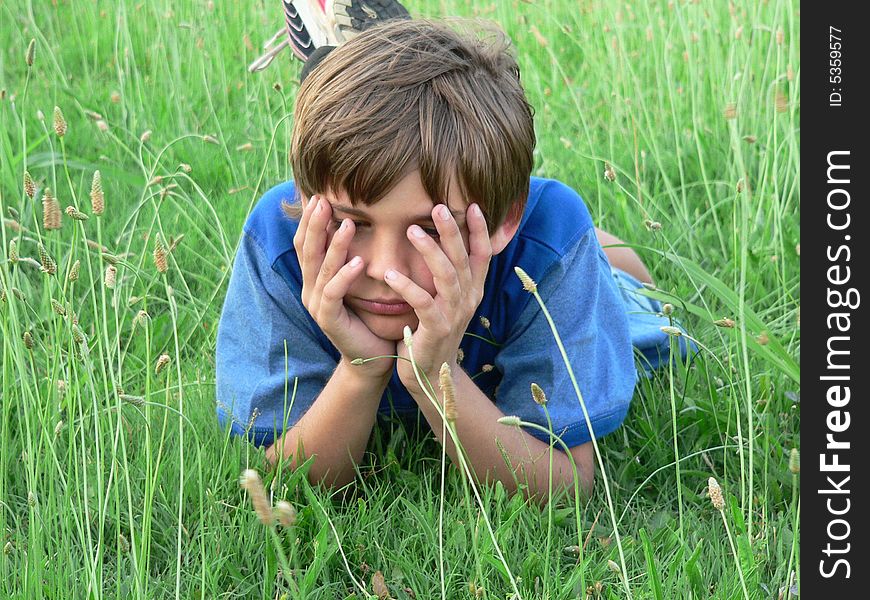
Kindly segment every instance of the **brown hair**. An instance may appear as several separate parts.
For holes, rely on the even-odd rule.
[[[451,178],[469,203],[477,202],[486,217],[490,234],[508,218],[519,220],[526,206],[535,143],[533,110],[526,100],[510,41],[500,29],[477,22],[454,21],[466,31],[460,31],[443,23],[419,19],[395,21],[371,28],[329,54],[306,78],[298,93],[290,159],[297,187],[306,197],[329,190],[346,192],[353,204],[360,201],[368,207],[381,199],[407,174],[418,168],[425,191],[437,203],[446,203]],[[285,203],[284,211],[294,219],[301,214],[299,207]]]

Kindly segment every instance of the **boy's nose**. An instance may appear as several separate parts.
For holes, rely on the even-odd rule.
[[[387,270],[394,269],[406,275],[410,273],[409,265],[407,260],[408,250],[415,251],[413,247],[407,239],[395,240],[385,236],[380,239],[371,240],[366,249],[363,255],[366,260],[367,266],[366,273],[368,277],[384,283],[384,276]]]

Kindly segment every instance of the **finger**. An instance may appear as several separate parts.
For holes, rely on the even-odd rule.
[[[347,310],[343,303],[344,299],[348,292],[350,287],[363,271],[364,263],[360,256],[355,256],[352,260],[340,268],[336,274],[323,288],[319,313],[326,323],[337,322],[342,315],[342,311]]]
[[[344,219],[341,225],[332,238],[332,240],[327,249],[326,254],[318,273],[318,278],[315,287],[323,287],[331,280],[347,261],[347,251],[354,234],[354,227],[351,219]]]
[[[472,281],[468,255],[459,225],[446,205],[435,206],[432,216],[441,239],[440,246],[456,270],[460,286],[462,290],[468,289]]]
[[[312,198],[306,198],[300,191],[300,201],[303,211],[298,223],[293,242],[300,265],[302,258],[302,252],[304,245],[305,235],[310,212],[309,208],[312,203]]]
[[[332,210],[324,197],[318,196],[313,208],[307,227],[303,250],[302,272],[304,281],[316,282],[321,265],[325,256],[326,223]]]
[[[442,297],[449,304],[453,305],[461,298],[462,290],[456,268],[446,255],[441,247],[417,225],[412,225],[406,234],[414,246],[422,255],[432,275],[438,296]]]
[[[491,242],[487,228],[486,220],[476,203],[472,203],[466,211],[466,220],[469,231],[470,245],[470,254],[469,259],[472,278],[482,291],[493,253]]]
[[[403,274],[390,268],[385,274],[385,282],[402,296],[404,300],[414,309],[422,325],[437,335],[449,335],[450,330],[448,321],[431,295]]]

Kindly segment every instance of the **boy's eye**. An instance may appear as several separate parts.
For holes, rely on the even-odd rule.
[[[433,228],[427,228],[421,227],[426,234],[436,239],[440,238],[440,234],[438,233],[437,229]],[[336,230],[340,227],[342,221],[334,219],[331,220],[332,224]],[[367,227],[369,224],[357,221],[352,221],[356,227]]]

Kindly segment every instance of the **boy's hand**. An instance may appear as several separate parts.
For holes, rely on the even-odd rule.
[[[492,248],[486,225],[485,219],[475,203],[466,210],[466,221],[469,232],[470,256],[466,249],[458,225],[444,205],[434,207],[432,215],[441,239],[440,245],[429,236],[418,237],[412,234],[416,225],[409,228],[408,237],[422,255],[433,276],[437,294],[433,297],[403,274],[396,272],[395,279],[385,279],[388,285],[402,296],[405,301],[413,307],[419,319],[419,325],[412,337],[412,346],[415,363],[436,389],[438,372],[442,363],[446,362],[455,370],[457,352],[464,333],[483,297],[484,285],[492,254]],[[402,382],[409,391],[421,391],[410,361],[400,359],[397,370]],[[409,358],[408,348],[401,341],[397,346],[399,358]]]
[[[327,236],[326,228],[331,218],[331,207],[324,197],[314,195],[305,207],[294,240],[294,247],[299,258],[303,276],[302,303],[325,334],[349,363],[352,359],[396,354],[396,343],[376,336],[353,311],[345,306],[343,300],[352,284],[363,271],[363,261],[346,263],[348,246],[356,230],[351,220],[346,219],[342,228],[336,232],[329,247],[325,248]],[[382,358],[356,367],[362,373],[378,378],[388,376],[393,370],[395,359]]]

